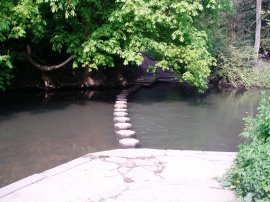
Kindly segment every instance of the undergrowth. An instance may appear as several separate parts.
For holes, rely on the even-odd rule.
[[[238,196],[240,201],[251,202],[253,201],[258,202],[270,202],[270,97],[263,93],[262,98],[260,104],[258,108],[258,112],[255,118],[245,118],[246,125],[244,130],[240,135],[250,139],[251,142],[240,145],[238,154],[235,160],[234,164],[227,174],[226,179],[226,185],[235,190]]]
[[[270,65],[268,62],[261,60],[256,61],[253,46],[246,42],[242,43],[235,42],[224,37],[221,39],[217,39],[213,52],[217,61],[217,67],[212,70],[214,76],[221,78],[226,82],[231,84],[235,87],[241,85],[247,88],[254,87],[266,88],[270,88]]]

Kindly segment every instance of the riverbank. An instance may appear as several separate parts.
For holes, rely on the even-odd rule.
[[[139,149],[122,149],[95,153],[91,153],[62,165],[38,174],[36,174],[0,189],[0,201],[6,202],[25,201],[31,202],[38,201],[54,201],[63,202],[70,201],[74,202],[91,201],[153,201],[157,202],[168,201],[193,202],[197,201],[204,202],[230,202],[237,201],[233,191],[223,189],[217,181],[215,177],[222,176],[231,165],[236,153],[230,152],[213,152],[191,151],[167,150]]]

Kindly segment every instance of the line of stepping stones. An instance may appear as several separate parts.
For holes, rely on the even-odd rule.
[[[123,90],[122,90],[120,94],[116,96],[116,102],[115,100],[113,119],[114,123],[115,133],[119,142],[120,146],[124,148],[135,148],[139,146],[140,145],[140,141],[136,138],[135,132],[132,128],[131,120],[128,116],[128,112],[127,99],[128,95],[134,92],[140,88],[140,87],[141,86],[137,85],[130,88]]]

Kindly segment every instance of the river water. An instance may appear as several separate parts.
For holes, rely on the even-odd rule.
[[[117,91],[63,91],[55,93],[45,94],[41,92],[10,92],[2,93],[0,97],[0,187],[1,187],[33,174],[38,173],[66,162],[88,153],[119,148],[114,132],[112,119],[113,105]],[[243,141],[237,136],[244,127],[242,119],[248,113],[254,116],[260,93],[257,91],[250,91],[242,93],[228,93],[210,92],[202,95],[194,93],[189,90],[185,90],[175,84],[157,84],[150,88],[143,88],[129,97],[129,114],[142,147],[148,148],[169,149],[205,150],[214,151],[237,151],[237,144]]]
[[[237,145],[245,141],[237,135],[242,131],[244,127],[243,117],[250,116],[254,116],[260,95],[260,91],[256,90],[239,93],[235,92],[219,92],[214,90],[205,94],[198,94],[193,91],[184,89],[176,84],[156,84],[154,87],[142,89],[132,96],[129,101],[130,107],[130,116],[138,138],[141,142],[141,147],[164,149],[198,150],[211,151],[224,151],[233,152],[237,151]]]
[[[116,92],[97,92],[92,91],[78,92],[64,92],[52,94],[45,94],[41,92],[10,92],[1,96],[0,104],[0,187],[28,176],[48,169],[54,167],[90,152],[114,149],[118,148],[118,144],[114,134],[112,119],[113,107]]]

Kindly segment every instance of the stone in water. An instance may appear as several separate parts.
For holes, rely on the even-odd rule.
[[[116,101],[115,104],[127,104],[127,101]]]
[[[138,144],[140,143],[139,140],[132,138],[127,138],[119,140],[120,147],[121,146],[125,148],[134,148],[140,145]]]
[[[117,97],[116,95],[117,99],[121,98],[125,99],[126,97],[126,95],[117,95]]]
[[[129,109],[120,108],[116,108],[115,107],[114,112],[127,112],[128,110]]]
[[[131,130],[120,130],[116,132],[117,137],[120,139],[126,138],[130,138],[135,137],[135,131]]]
[[[126,112],[114,112],[113,116],[114,114],[114,117],[127,117],[128,115],[128,113]]]
[[[121,94],[128,94],[130,92],[127,90],[123,90],[122,89]]]
[[[127,108],[127,105],[125,104],[115,104],[114,107],[117,108]]]
[[[125,98],[117,98],[117,101],[127,101],[127,99]]]
[[[126,123],[130,122],[130,118],[126,117],[115,117],[114,120],[115,123]]]
[[[122,130],[131,129],[132,128],[132,124],[128,123],[117,123],[114,125],[116,130]]]

